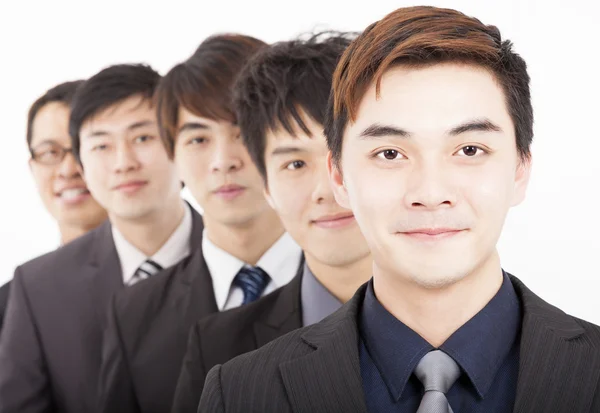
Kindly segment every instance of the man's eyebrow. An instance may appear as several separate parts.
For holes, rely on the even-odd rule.
[[[127,129],[130,131],[133,130],[147,126],[154,125],[152,124],[156,123],[150,120],[143,120],[145,121],[141,121],[133,123],[134,124],[129,125]]]
[[[487,132],[501,132],[502,128],[497,125],[486,118],[481,119],[476,119],[468,121],[450,129],[447,134],[451,136],[455,136],[464,133],[476,131]]]
[[[195,121],[196,122],[186,122],[179,128],[177,134],[181,133],[185,131],[202,130],[210,129],[211,128],[207,125],[203,123]]]
[[[292,146],[281,146],[283,147],[278,147],[274,149],[271,153],[272,156],[279,155],[281,155],[293,153],[297,153],[306,152],[306,150],[298,147]]]
[[[405,130],[391,125],[383,125],[376,123],[371,125],[362,131],[359,136],[361,139],[365,139],[385,137],[395,136],[403,138],[407,138],[411,136],[411,134]]]

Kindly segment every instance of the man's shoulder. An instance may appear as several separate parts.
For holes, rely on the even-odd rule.
[[[596,351],[600,352],[600,326],[585,320],[575,317],[571,316],[577,324],[579,324],[584,330],[586,335],[589,339],[589,344],[594,347]]]
[[[233,383],[240,377],[245,377],[244,381],[251,377],[264,381],[266,376],[278,377],[277,371],[282,363],[288,362],[309,354],[315,349],[302,337],[314,327],[314,325],[297,329],[278,338],[258,349],[248,353],[243,354],[229,361],[221,366],[221,374],[223,382]]]
[[[23,283],[35,282],[46,279],[56,282],[56,277],[70,277],[79,268],[88,263],[89,257],[98,247],[98,234],[102,227],[101,226],[62,246],[55,250],[46,253],[28,261],[18,266],[16,272],[20,276]]]

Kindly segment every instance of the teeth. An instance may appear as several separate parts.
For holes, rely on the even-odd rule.
[[[67,189],[61,192],[61,198],[69,200],[69,199],[73,199],[88,192],[86,189]]]

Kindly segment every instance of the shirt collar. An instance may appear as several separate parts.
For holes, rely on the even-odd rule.
[[[485,307],[451,336],[440,348],[456,361],[469,378],[481,398],[485,397],[500,367],[520,334],[522,317],[520,301],[507,274],[503,272],[503,282],[499,291]]]
[[[220,310],[224,308],[227,302],[232,282],[239,271],[246,263],[220,248],[210,241],[205,229],[203,234],[202,243],[203,254],[212,279],[217,305]],[[257,265],[265,271],[270,277],[269,285],[273,284],[276,289],[289,283],[295,275],[301,251],[299,247],[286,231],[258,260]],[[289,267],[293,271],[287,271]],[[290,263],[294,263],[291,268]]]
[[[301,306],[302,310],[303,326],[307,326],[318,322],[339,309],[343,304],[328,290],[327,290],[315,276],[305,261],[301,283]]]
[[[454,359],[467,375],[480,397],[485,397],[502,362],[508,354],[519,334],[521,321],[520,303],[508,276],[504,273],[501,288],[488,304],[470,320],[457,330],[440,348]],[[368,285],[359,319],[359,329],[367,350],[394,400],[399,400],[412,373],[423,356],[434,349],[428,342],[386,310],[378,301],[373,291],[373,279]]]
[[[192,214],[189,206],[185,204],[185,209],[183,218],[178,226],[168,239],[152,257],[148,257],[136,247],[130,243],[116,227],[112,225],[112,235],[120,262],[124,284],[128,284],[141,264],[149,258],[156,262],[164,268],[170,267],[176,264],[190,254],[190,242],[192,230]]]

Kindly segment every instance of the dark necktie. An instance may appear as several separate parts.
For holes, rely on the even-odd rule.
[[[270,280],[269,275],[259,267],[244,266],[238,273],[234,279],[233,285],[237,286],[242,289],[244,296],[242,305],[252,302],[260,298]]]
[[[425,391],[419,407],[416,413],[452,413],[452,410],[445,395],[461,374],[460,369],[456,362],[449,356],[445,353],[439,350],[435,350],[428,353],[423,357],[415,369],[414,373],[423,385]]]
[[[130,286],[140,281],[148,278],[154,275],[163,269],[161,265],[150,259],[148,259],[140,265],[127,285]]]

